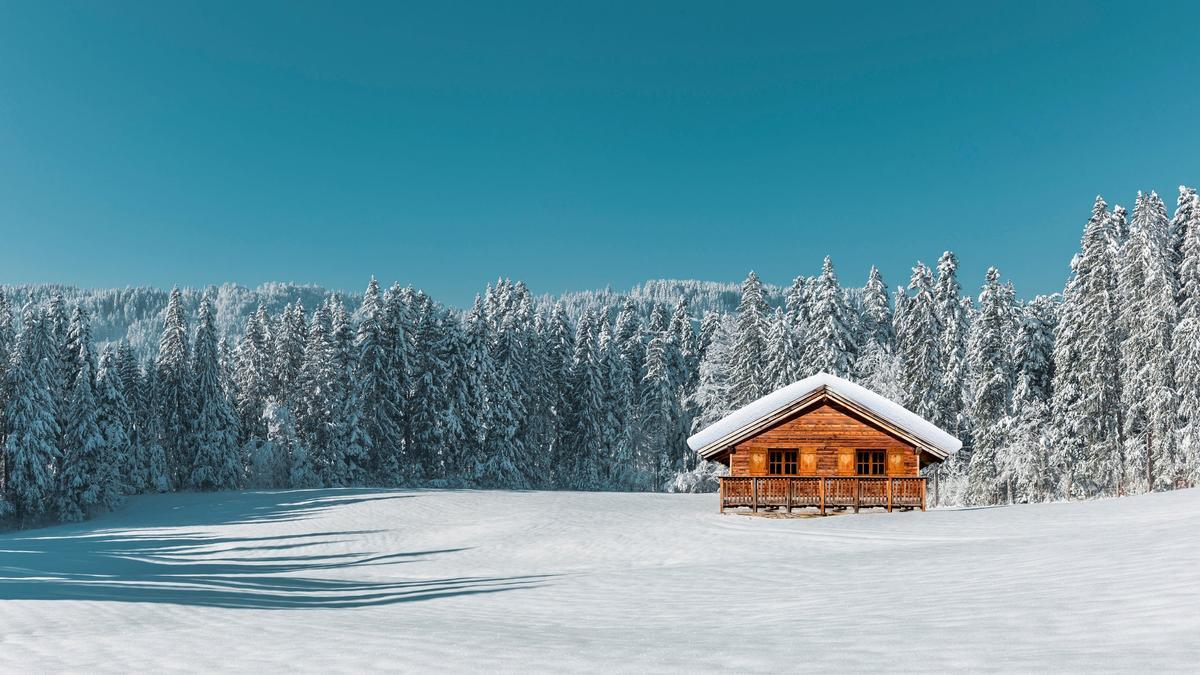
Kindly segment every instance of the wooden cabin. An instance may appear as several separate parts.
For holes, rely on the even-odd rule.
[[[960,441],[914,413],[876,393],[838,377],[823,372],[785,387],[736,411],[689,438],[688,445],[704,459],[728,465],[730,474],[720,479],[720,509],[744,507],[754,510],[814,507],[823,515],[830,509],[875,507],[925,510],[926,482],[920,471],[925,466],[943,461],[962,447]]]

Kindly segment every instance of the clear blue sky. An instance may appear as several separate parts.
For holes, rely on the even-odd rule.
[[[818,272],[822,256],[831,254],[844,283],[861,284],[875,262],[891,285],[906,282],[910,266],[952,248],[961,256],[964,282],[974,289],[988,264],[997,265],[1023,296],[1060,290],[1095,193],[1131,206],[1136,189],[1158,189],[1173,210],[1177,185],[1200,183],[1200,64],[1195,6],[1149,3],[815,3],[600,2],[400,3],[37,2],[0,3],[0,281],[115,286],[297,281],[358,290],[370,275],[423,287],[444,301],[461,305],[498,274],[526,280],[535,292],[627,286],[654,277],[739,280],[752,268],[771,283]]]

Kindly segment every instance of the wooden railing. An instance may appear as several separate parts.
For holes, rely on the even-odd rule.
[[[816,507],[823,516],[828,508],[853,508],[855,512],[864,507],[884,507],[890,512],[895,507],[925,509],[925,477],[882,477],[748,476],[725,476],[720,478],[720,511],[733,507],[747,507],[756,512],[761,508],[784,509],[789,512],[798,507]]]

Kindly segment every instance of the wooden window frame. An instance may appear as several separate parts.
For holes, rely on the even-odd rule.
[[[798,471],[799,453],[798,449],[794,448],[772,448],[768,450],[768,468],[767,475],[796,475]]]
[[[855,449],[855,471],[857,476],[883,476],[887,475],[887,453],[886,449],[872,448]]]

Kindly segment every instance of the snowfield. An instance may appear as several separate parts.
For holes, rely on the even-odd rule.
[[[1090,502],[784,520],[716,513],[716,495],[532,492],[319,490],[145,496],[94,522],[0,535],[0,670],[145,671],[529,671],[835,670],[1112,671],[1194,670],[1200,662],[1200,489]]]

